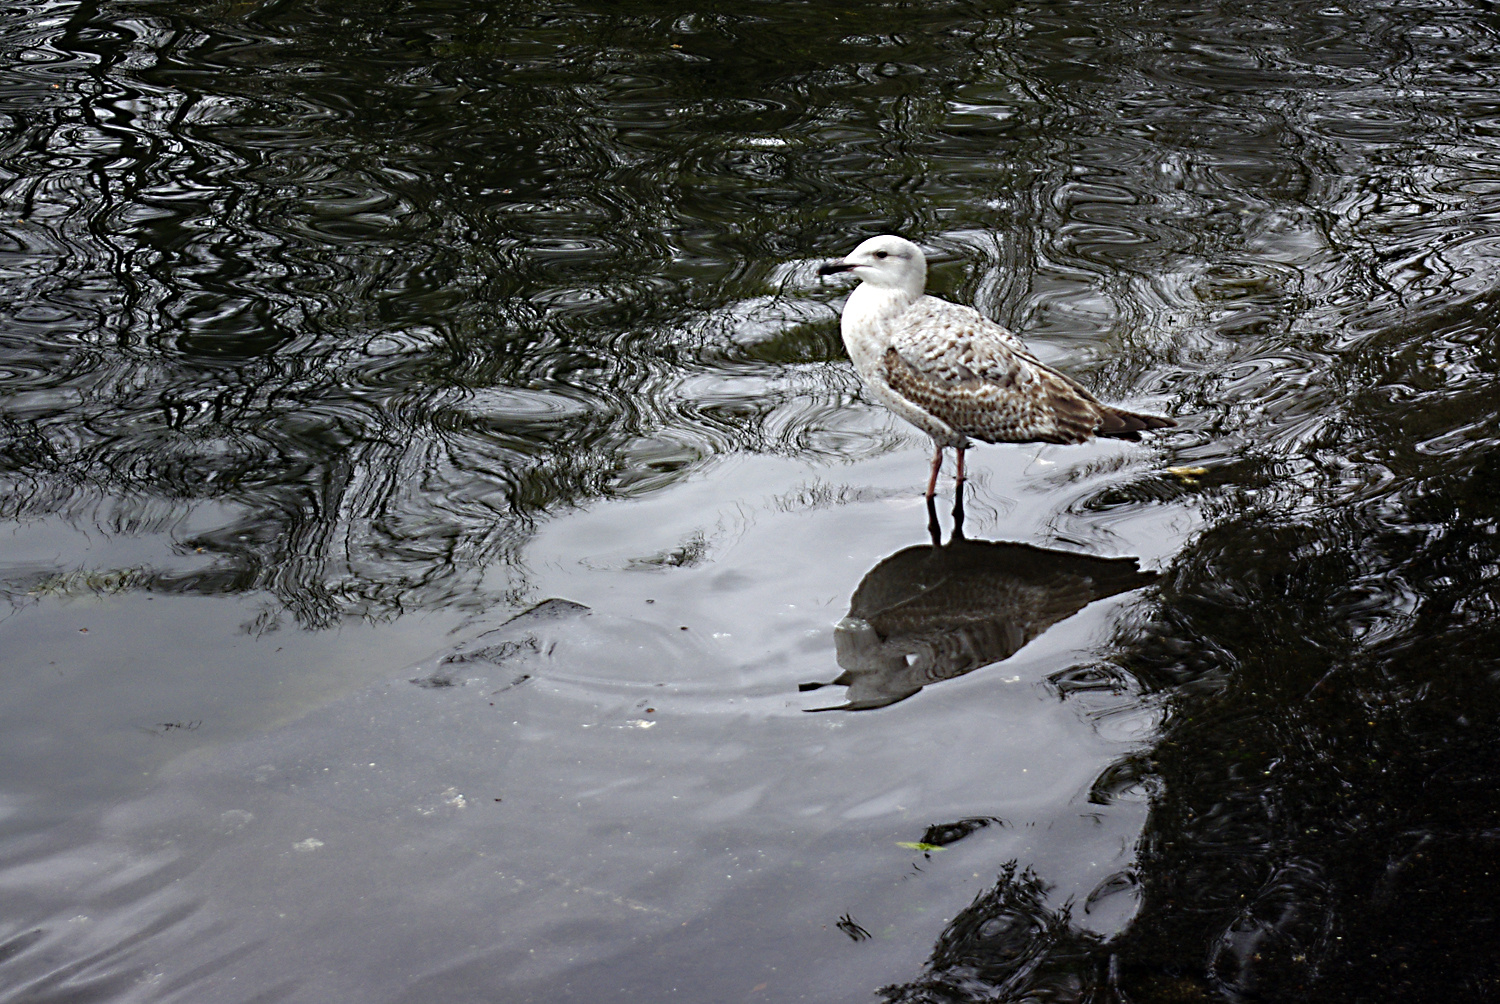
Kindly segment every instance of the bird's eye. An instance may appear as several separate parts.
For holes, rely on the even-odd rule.
[[[884,259],[888,257],[888,252],[882,250],[875,252],[875,257],[879,259]]]

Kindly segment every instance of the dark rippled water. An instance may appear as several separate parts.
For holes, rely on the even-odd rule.
[[[1246,1001],[1483,1000],[1500,994],[1500,799],[1500,300],[1500,17],[1487,4],[901,5],[247,2],[28,3],[0,10],[0,671],[0,1001]],[[932,256],[931,291],[980,307],[1108,399],[1175,415],[1181,427],[1142,444],[986,448],[973,455],[965,540],[931,539],[920,500],[928,443],[864,397],[836,335],[842,287],[817,280],[816,263],[888,230],[919,240]]]

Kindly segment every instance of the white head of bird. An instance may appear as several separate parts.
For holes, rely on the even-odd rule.
[[[856,293],[864,293],[868,290],[909,303],[924,295],[927,268],[924,254],[917,245],[901,237],[893,235],[880,235],[864,241],[842,260],[822,265],[817,272],[821,276],[842,272],[851,272],[863,281]]]

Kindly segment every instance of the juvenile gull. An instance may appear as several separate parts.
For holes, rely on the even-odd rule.
[[[851,271],[862,280],[850,295],[841,314],[841,336],[856,369],[876,399],[932,437],[936,445],[926,497],[933,498],[945,446],[956,449],[958,484],[964,481],[965,451],[974,439],[992,443],[1082,443],[1095,436],[1139,440],[1141,431],[1176,426],[1170,418],[1129,412],[1101,403],[1076,381],[1040,362],[1013,333],[968,307],[925,294],[926,258],[914,243],[890,234],[867,239],[845,258],[819,267],[819,276]]]

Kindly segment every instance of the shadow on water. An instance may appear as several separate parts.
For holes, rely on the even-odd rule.
[[[907,699],[928,685],[954,678],[1011,657],[1038,634],[1092,602],[1152,583],[1157,573],[1140,570],[1135,558],[1104,558],[1013,543],[967,539],[964,534],[963,483],[956,490],[951,537],[945,545],[934,498],[926,499],[931,545],[909,547],[884,559],[864,576],[851,599],[849,613],[835,627],[836,660],[844,672],[830,682],[800,685],[803,692],[830,686],[847,686],[846,704],[805,710],[874,710]]]

